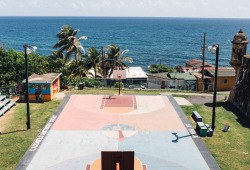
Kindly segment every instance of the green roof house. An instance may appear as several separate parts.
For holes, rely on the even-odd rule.
[[[148,73],[148,88],[155,89],[172,89],[191,90],[196,90],[197,78],[191,73],[169,73],[163,72],[165,73],[153,73],[155,74]]]

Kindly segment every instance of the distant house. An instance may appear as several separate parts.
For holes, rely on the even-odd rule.
[[[146,84],[148,79],[148,77],[141,67],[128,67],[130,68],[125,68],[126,72],[126,79],[122,80],[122,82],[128,84],[126,85],[142,84]],[[113,75],[113,73],[110,77],[111,82],[113,79],[114,81]]]
[[[188,72],[194,73],[195,72],[201,72],[202,71],[202,67],[182,67],[182,71],[187,73]],[[216,68],[214,67],[204,67],[204,70],[213,70]],[[232,69],[232,67],[220,67],[217,69]]]
[[[203,66],[203,64],[201,60],[198,60],[195,59],[191,60],[185,62],[185,67],[193,67],[198,68]],[[204,63],[204,67],[214,67],[212,64],[205,62]]]
[[[235,70],[231,67],[220,67],[219,66],[218,71],[217,90],[222,91],[227,91],[231,90],[233,83],[235,75]],[[213,87],[215,74],[215,69],[213,66],[213,69],[205,69],[204,72],[204,90],[207,91],[213,91]],[[198,81],[198,91],[201,91],[202,89],[202,73],[200,72],[195,72],[197,73],[193,73],[196,77]]]
[[[63,73],[49,73],[47,74],[40,75],[36,74],[32,74],[32,75],[28,77],[29,89],[29,100],[32,101],[48,101],[52,100],[55,96],[60,90],[60,75]],[[24,79],[22,83],[24,84],[27,82]]]
[[[169,88],[173,88],[174,87],[175,89],[190,90],[196,91],[196,86],[197,78],[191,73],[169,73],[169,76],[171,80],[167,85]],[[184,83],[180,84],[181,80]]]
[[[152,89],[165,89],[166,87],[166,82],[171,80],[170,79],[168,76],[168,72],[163,72],[161,73],[147,73],[148,79],[147,88]]]
[[[196,90],[196,82],[197,80],[195,76],[191,73],[169,73],[166,72],[162,73],[158,73],[150,74],[152,73],[147,73],[148,77],[148,88],[155,89],[172,89],[191,90]]]
[[[141,67],[128,67],[130,68],[125,68],[126,72],[126,79],[123,79],[122,82],[128,85],[141,84],[146,84],[148,79],[148,77]],[[111,78],[107,78],[107,84],[112,86],[113,83],[118,80],[113,78],[113,74],[109,77]],[[91,69],[89,71],[90,74],[88,76],[89,78],[94,77],[91,75],[94,75],[94,71],[95,70]],[[100,76],[102,79],[102,74],[101,76],[98,72],[97,74],[99,78]]]

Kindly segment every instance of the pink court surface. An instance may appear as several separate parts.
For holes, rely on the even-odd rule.
[[[38,169],[58,169],[101,170],[101,151],[135,151],[135,170],[155,170],[178,169],[219,169],[217,164],[201,140],[194,131],[190,123],[174,100],[171,96],[120,95],[67,95],[57,110],[21,160],[16,169],[27,169],[31,170]]]

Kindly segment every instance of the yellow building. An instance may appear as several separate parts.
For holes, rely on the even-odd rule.
[[[235,75],[235,70],[232,68],[225,67],[227,68],[220,67],[218,70],[217,91],[230,91],[232,87]],[[215,74],[215,69],[206,69],[204,72],[204,91],[213,91],[214,80]],[[203,87],[202,78],[202,74],[199,72],[194,72],[196,73],[192,73],[197,77],[198,89],[198,91],[202,91],[202,85]]]
[[[29,100],[32,101],[51,101],[57,93],[58,92],[60,91],[60,75],[63,73],[49,73],[47,74],[40,75],[36,74],[32,74],[32,75],[28,77],[29,87]],[[26,83],[26,80],[23,80],[23,83]]]

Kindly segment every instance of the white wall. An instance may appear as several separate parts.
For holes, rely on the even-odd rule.
[[[150,82],[148,82],[148,89],[161,89],[161,85]]]

